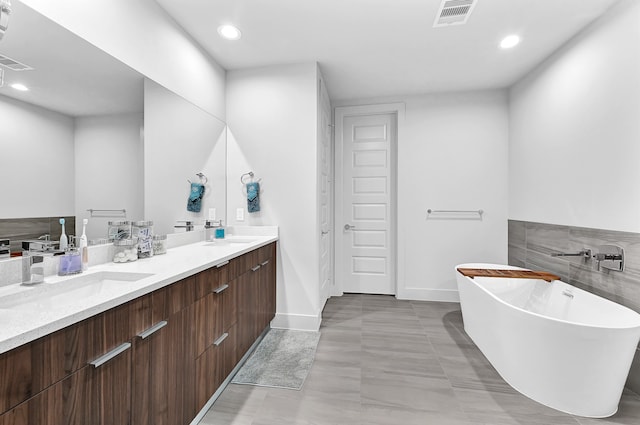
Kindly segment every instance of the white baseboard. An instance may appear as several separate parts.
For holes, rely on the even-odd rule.
[[[459,295],[457,290],[447,289],[435,289],[413,288],[399,288],[397,296],[398,299],[409,300],[429,301],[448,302],[459,302]]]
[[[313,331],[318,331],[321,323],[321,315],[307,315],[297,314],[277,313],[271,323],[271,328],[290,329]]]

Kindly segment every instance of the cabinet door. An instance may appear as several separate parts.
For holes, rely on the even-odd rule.
[[[222,381],[222,370],[219,366],[221,359],[222,345],[211,345],[201,356],[196,359],[195,377],[196,375],[195,384],[196,411],[200,411],[217,389]]]
[[[119,320],[115,320],[121,310],[113,314],[102,313],[0,355],[0,414],[26,400],[85,366],[87,362],[114,347],[128,338],[126,326],[128,314],[122,314]],[[106,319],[109,327],[116,326],[120,331],[109,330],[108,335],[103,335]]]
[[[193,317],[193,308],[186,308],[166,318],[166,324],[145,338],[136,337],[133,343],[133,356],[132,423],[136,425],[169,425],[190,423],[195,416],[195,390],[193,384],[195,377]]]
[[[193,306],[194,316],[195,357],[200,356],[206,349],[212,345],[214,341],[220,334],[219,329],[221,329],[221,320],[217,316],[219,310],[218,303],[219,298],[213,293],[209,293],[208,295],[196,301]]]
[[[253,334],[253,323],[255,300],[256,295],[254,291],[255,273],[250,271],[243,274],[231,283],[236,285],[238,293],[237,292],[238,300],[237,339],[239,357],[242,357],[250,347],[254,339]]]
[[[194,382],[196,378],[195,373],[196,354],[195,333],[195,306],[193,303],[190,307],[182,311],[177,317],[180,321],[171,336],[171,349],[176,352],[171,355],[168,367],[171,372],[169,383],[174,389],[176,399],[181,400],[182,406],[182,419],[178,421],[174,421],[171,423],[180,424],[186,424],[190,423],[197,413],[196,407],[195,390]]]
[[[126,425],[131,423],[131,350],[126,350],[97,368],[91,365],[84,367],[1,416],[0,425],[82,425],[92,424],[101,425],[109,425],[118,424]]]
[[[114,424],[131,424],[131,385],[132,381],[131,350],[129,349],[98,368],[90,366],[80,371],[87,370],[84,378],[88,381],[75,386],[77,388],[88,387],[90,394],[97,394],[98,404],[87,403],[83,405],[74,405],[82,413],[81,417],[95,417],[96,413],[92,410],[99,405],[98,422],[78,421],[72,421],[73,424],[83,424],[94,423],[107,425]],[[91,388],[97,384],[97,389]]]
[[[0,355],[0,395],[0,413],[5,412],[22,402],[26,400],[35,392],[33,386],[34,374],[32,368],[32,358],[33,344],[27,344],[9,351]]]
[[[259,313],[258,325],[258,335],[269,325],[275,314],[275,266],[273,258],[268,258],[260,263],[261,265],[259,280],[259,303],[258,308]]]
[[[163,320],[156,323],[146,330],[140,333],[133,341],[133,356],[132,405],[132,422],[137,425],[170,425],[169,417],[170,403],[175,402],[169,398],[169,380],[168,359],[171,354],[170,336],[172,331],[173,323],[169,324],[169,320]]]

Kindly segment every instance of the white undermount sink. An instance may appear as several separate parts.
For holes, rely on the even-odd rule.
[[[241,237],[231,236],[223,239],[215,239],[209,243],[208,243],[203,246],[211,246],[232,245],[242,245],[252,243],[258,239],[247,237]]]
[[[115,294],[123,289],[123,285],[127,285],[153,275],[149,273],[139,273],[112,271],[101,271],[93,273],[85,273],[53,283],[43,283],[30,286],[21,285],[18,291],[0,298],[0,309],[9,310],[31,311],[35,312],[43,310],[59,309],[81,304],[88,299],[109,294]]]

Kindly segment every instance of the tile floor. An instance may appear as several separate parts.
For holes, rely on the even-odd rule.
[[[618,413],[607,419],[590,419],[571,416],[543,406],[521,395],[505,383],[464,332],[459,304],[409,301],[401,301],[389,296],[361,295],[346,295],[330,299],[323,313],[322,333],[312,369],[301,391],[230,384],[202,421],[201,425],[465,425],[491,424],[552,425],[556,424],[579,425],[640,424],[640,396],[625,390]]]

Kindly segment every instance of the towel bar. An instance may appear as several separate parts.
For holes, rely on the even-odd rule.
[[[254,175],[253,171],[251,171],[247,173],[241,175],[240,180],[242,184],[246,184],[244,180],[245,177],[248,176],[253,179]]]
[[[99,217],[107,218],[111,217],[118,218],[118,217],[122,218],[126,218],[126,209],[87,209],[87,210],[92,218]]]
[[[485,212],[481,209],[475,210],[441,210],[427,209],[427,214],[440,213],[478,213],[476,214],[481,215]]]

